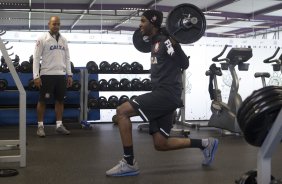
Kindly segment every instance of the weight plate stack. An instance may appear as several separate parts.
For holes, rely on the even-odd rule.
[[[244,135],[245,140],[250,144],[254,146],[260,147],[263,143],[275,120],[282,107],[282,87],[278,86],[269,86],[256,90],[249,96],[243,101],[239,109],[238,108],[237,119],[238,123]]]

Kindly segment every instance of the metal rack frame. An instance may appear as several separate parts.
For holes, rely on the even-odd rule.
[[[281,124],[282,116],[282,111],[281,109],[267,136],[259,150],[257,156],[257,178],[258,184],[267,184],[271,182],[271,158],[275,150],[278,146],[279,145],[282,138],[282,122]]]
[[[5,31],[1,31],[0,34],[0,48],[3,56],[8,67],[19,92],[19,139],[17,140],[0,140],[0,146],[15,145],[19,147],[19,154],[17,155],[4,156],[0,156],[0,162],[18,162],[20,163],[20,167],[26,167],[26,92],[15,69],[13,65],[12,61],[9,56],[7,50],[11,49],[12,47],[7,49],[1,37],[5,34]]]

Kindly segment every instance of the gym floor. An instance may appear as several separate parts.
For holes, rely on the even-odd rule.
[[[36,126],[27,126],[27,167],[23,168],[19,168],[19,163],[0,163],[0,168],[11,168],[19,170],[19,175],[11,177],[0,177],[0,183],[7,184],[88,184],[96,183],[99,184],[155,184],[162,183],[181,184],[185,183],[198,184],[234,184],[236,179],[240,178],[243,173],[256,168],[256,159],[258,148],[248,145],[241,136],[223,136],[219,130],[214,128],[190,129],[192,138],[201,138],[209,136],[217,137],[220,142],[218,150],[214,162],[211,167],[206,168],[201,166],[202,154],[198,149],[187,149],[174,151],[162,152],[155,151],[152,144],[152,137],[145,131],[138,131],[136,122],[133,126],[133,132],[135,156],[139,164],[141,171],[140,175],[132,177],[114,178],[105,176],[105,171],[115,165],[122,157],[122,148],[118,128],[111,124],[94,124],[92,130],[85,130],[74,126],[65,125],[72,131],[71,135],[65,136],[56,134],[53,125],[45,126],[47,136],[39,139],[36,135]],[[281,169],[282,171],[282,147],[279,145],[272,159],[272,175],[278,178],[282,178]],[[18,126],[0,126],[0,140],[17,139],[18,130]],[[15,151],[1,151],[0,155],[8,155]]]

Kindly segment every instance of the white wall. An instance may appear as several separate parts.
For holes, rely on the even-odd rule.
[[[281,80],[280,73],[273,73],[271,64],[264,64],[263,60],[273,54],[277,46],[282,47],[282,40],[276,40],[251,39],[227,38],[208,38],[204,37],[192,45],[184,45],[182,46],[186,54],[190,56],[190,66],[186,73],[187,82],[186,97],[186,120],[208,120],[211,114],[210,109],[210,102],[208,90],[209,77],[205,76],[205,72],[212,63],[211,58],[220,53],[226,43],[234,47],[244,47],[251,46],[253,49],[253,57],[247,62],[250,63],[249,71],[239,71],[238,74],[240,81],[240,85],[239,92],[244,100],[252,91],[261,87],[261,83],[260,79],[254,79],[254,72],[270,72],[272,76]],[[131,62],[136,61],[142,63],[145,69],[149,69],[150,65],[150,54],[138,52],[132,44],[132,35],[104,35],[90,34],[66,33],[65,35],[70,42],[69,44],[71,60],[75,66],[85,66],[89,60],[94,60],[98,65],[101,61],[116,62]],[[43,33],[15,32],[7,32],[3,37],[4,40],[10,40],[9,45],[15,47],[11,50],[16,54],[20,56],[21,62],[28,59],[30,55],[32,55],[35,43],[35,39]],[[230,76],[229,72],[223,71],[224,75],[218,79],[219,85],[222,92],[223,100],[227,101],[230,89],[228,83]],[[131,75],[118,76],[121,77],[132,77],[145,78],[149,76]],[[108,79],[113,76],[110,75],[103,75],[99,77]],[[107,113],[101,117],[110,120]],[[110,92],[104,96],[111,96]]]

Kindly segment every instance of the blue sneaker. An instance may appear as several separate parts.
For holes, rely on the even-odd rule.
[[[107,171],[106,170],[106,175],[109,176],[114,176],[118,177],[127,176],[134,176],[139,174],[139,168],[137,163],[134,159],[133,165],[129,165],[125,159],[122,159],[118,164],[111,169]]]
[[[207,166],[211,165],[211,164],[214,159],[215,154],[218,146],[218,141],[219,143],[218,139],[213,138],[209,138],[209,145],[203,150],[202,151],[204,155],[204,159],[202,163],[203,166]]]

